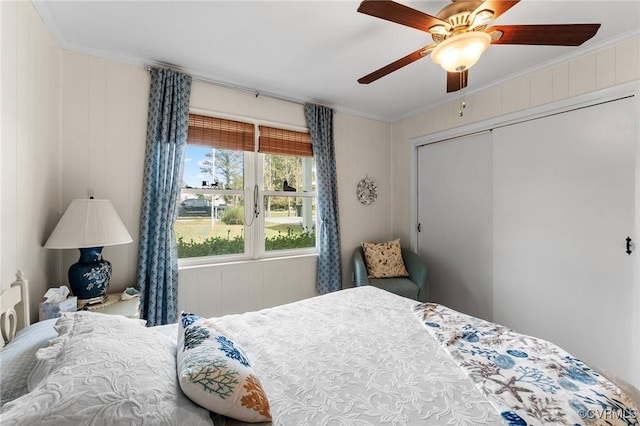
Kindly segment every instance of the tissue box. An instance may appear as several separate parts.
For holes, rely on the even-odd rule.
[[[53,318],[57,318],[60,312],[73,312],[77,311],[77,297],[73,296],[66,299],[58,303],[51,303],[39,302],[39,319],[40,321]]]

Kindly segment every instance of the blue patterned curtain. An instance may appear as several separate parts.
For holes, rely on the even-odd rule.
[[[141,291],[141,314],[148,326],[152,326],[176,322],[178,273],[177,249],[173,227],[177,214],[176,206],[182,181],[183,163],[187,136],[191,77],[171,70],[161,69],[152,69],[149,103],[148,120],[139,243],[137,283]]]
[[[305,104],[305,115],[311,138],[316,166],[318,197],[318,214],[320,226],[317,235],[319,242],[319,251],[317,271],[317,289],[319,294],[324,294],[342,289],[342,272],[339,227],[337,179],[336,169],[333,130],[333,109],[318,105]]]

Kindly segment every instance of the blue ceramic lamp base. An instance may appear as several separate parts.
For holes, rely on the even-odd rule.
[[[111,277],[112,269],[110,262],[103,259],[101,252],[103,247],[94,247],[90,248],[80,248],[80,257],[79,261],[71,266],[68,273],[69,284],[74,295],[78,297],[78,303],[79,307],[89,304],[99,303],[105,300],[107,296],[107,291]]]

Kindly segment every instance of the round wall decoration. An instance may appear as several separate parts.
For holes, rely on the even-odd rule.
[[[357,195],[358,199],[362,204],[369,205],[373,203],[377,198],[377,184],[371,179],[367,177],[359,181],[357,188]]]

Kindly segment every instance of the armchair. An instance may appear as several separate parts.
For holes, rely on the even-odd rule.
[[[428,301],[427,266],[417,254],[408,249],[402,248],[401,251],[404,263],[410,277],[404,278],[369,278],[363,253],[362,248],[359,247],[354,250],[352,257],[352,261],[354,269],[354,282],[355,286],[372,285],[399,295],[423,302]]]

